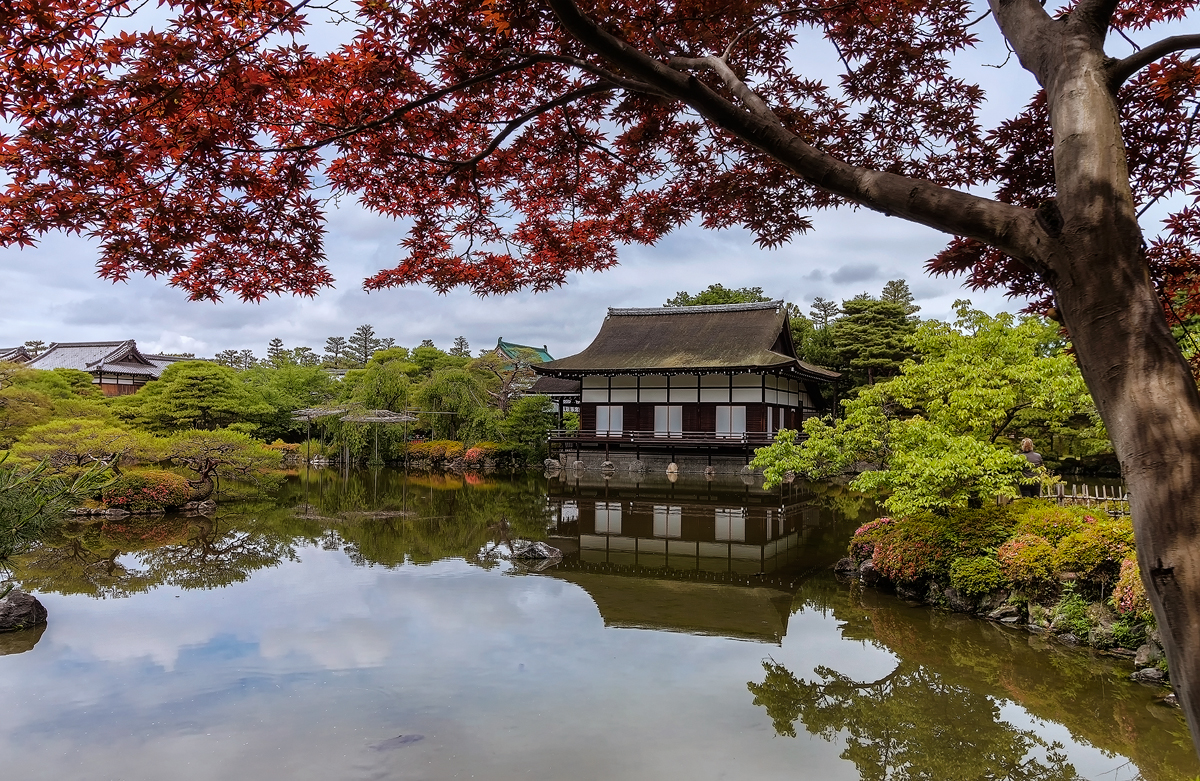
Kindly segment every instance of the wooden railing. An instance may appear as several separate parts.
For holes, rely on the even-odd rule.
[[[553,443],[593,443],[661,445],[666,446],[676,445],[765,446],[774,442],[775,434],[766,432],[742,432],[734,433],[685,431],[681,432],[663,432],[630,430],[609,434],[599,434],[595,431],[553,430],[549,433],[549,441]]]
[[[1041,498],[1052,500],[1061,505],[1082,505],[1104,510],[1113,515],[1129,515],[1129,495],[1124,486],[1084,485],[1058,483],[1052,486],[1041,488]]]

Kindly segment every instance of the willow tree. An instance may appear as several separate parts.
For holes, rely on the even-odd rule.
[[[1132,491],[1139,552],[1177,687],[1195,737],[1200,733],[1200,394],[1167,324],[1164,302],[1185,316],[1196,309],[1196,108],[1200,69],[1186,51],[1200,44],[1200,35],[1166,35],[1163,23],[1185,21],[1198,0],[1081,0],[1058,9],[1036,0],[900,0],[779,2],[770,0],[372,0],[289,4],[281,0],[164,0],[155,8],[123,0],[14,0],[0,7],[0,112],[10,132],[0,142],[0,160],[9,183],[0,201],[0,242],[27,246],[49,230],[77,231],[95,240],[102,276],[162,275],[197,298],[316,292],[332,280],[323,263],[324,198],[346,196],[405,223],[408,233],[396,264],[366,281],[368,288],[425,283],[442,290],[463,284],[483,293],[552,288],[574,271],[609,268],[622,242],[650,243],[689,220],[711,228],[743,225],[766,247],[782,244],[809,228],[812,210],[855,204],[927,226],[952,238],[932,270],[966,272],[974,286],[1002,285],[1055,312],[1065,324]],[[990,131],[982,125],[983,90],[969,79],[961,54],[979,45],[984,34],[999,36],[1037,83],[1025,108]],[[341,45],[305,45],[317,17],[337,21]],[[1175,212],[1146,232],[1138,217],[1155,202]]]

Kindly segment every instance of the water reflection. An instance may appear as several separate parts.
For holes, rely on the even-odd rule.
[[[16,564],[15,575],[47,603],[51,623],[32,636],[0,635],[0,691],[8,708],[0,732],[6,778],[216,779],[221,778],[355,779],[548,776],[603,779],[663,777],[1041,779],[1183,780],[1199,772],[1178,713],[1154,703],[1154,694],[1079,651],[1030,644],[1029,637],[839,586],[828,573],[867,501],[834,487],[797,484],[780,493],[721,479],[544,478],[429,477],[381,470],[342,474],[317,470],[291,478],[276,494],[223,501],[215,517],[73,524]],[[540,573],[484,554],[507,535],[544,539],[567,552],[561,563]]]
[[[807,676],[769,659],[763,662],[763,681],[747,683],[755,703],[766,710],[778,735],[795,737],[798,728],[829,741],[846,742],[842,757],[855,763],[863,779],[1079,779],[1060,741],[1046,740],[1043,729],[1018,726],[1011,722],[1014,703],[1036,719],[1062,725],[1072,740],[1096,747],[1109,756],[1129,758],[1123,777],[1178,780],[1196,778],[1198,764],[1179,711],[1156,702],[1154,690],[1128,681],[1128,664],[985,622],[907,605],[885,595],[843,586],[824,576],[804,588],[798,608],[817,609],[838,620],[841,635],[892,652],[898,661],[888,673],[872,680],[845,674],[836,662],[816,665]]]

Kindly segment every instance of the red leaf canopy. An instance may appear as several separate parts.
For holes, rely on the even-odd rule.
[[[369,209],[402,220],[408,232],[396,265],[365,281],[368,288],[426,283],[442,291],[463,284],[482,294],[559,286],[570,272],[611,266],[622,243],[651,243],[683,223],[748,228],[762,246],[777,246],[809,228],[809,212],[845,203],[593,51],[565,31],[547,3],[533,0],[361,0],[341,6],[276,0],[164,0],[159,4],[86,0],[17,0],[0,5],[0,109],[9,133],[0,137],[0,162],[8,178],[0,212],[0,242],[26,246],[53,229],[85,234],[99,242],[99,274],[115,281],[136,273],[164,276],[198,300],[230,293],[252,300],[287,291],[310,296],[333,281],[324,265],[324,208],[331,199],[356,198]],[[598,0],[583,10],[604,29],[657,60],[719,56],[768,104],[786,128],[835,159],[981,193],[1031,207],[1054,195],[1050,135],[1041,98],[993,131],[980,126],[983,89],[957,75],[955,60],[991,22],[966,0],[817,0],[802,6],[752,0]],[[1147,246],[1152,273],[1171,291],[1192,290],[1200,225],[1194,160],[1200,70],[1192,58],[1176,55],[1138,72],[1120,91],[1135,196],[1141,204],[1183,203]],[[936,272],[968,272],[971,286],[995,286],[1039,300],[1048,290],[1031,269],[975,241],[957,240],[930,265]],[[1125,0],[1114,18],[1113,31],[1130,36],[1159,23],[1185,17],[1194,0]],[[724,95],[729,88],[709,71],[692,76]],[[833,77],[804,72],[815,60],[837,68]]]

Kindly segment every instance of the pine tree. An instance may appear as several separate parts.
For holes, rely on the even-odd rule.
[[[387,350],[392,349],[395,345],[395,338],[384,338],[379,340],[380,344],[379,349],[383,350]]]
[[[900,304],[870,299],[856,298],[843,302],[843,317],[838,320],[833,332],[834,345],[840,364],[849,369],[851,379],[856,385],[873,384],[878,379],[898,375],[901,362],[912,354],[906,342],[916,329]]]
[[[466,338],[460,335],[454,339],[453,346],[448,354],[458,357],[470,357],[470,349],[469,344]]]
[[[375,337],[375,332],[372,326],[368,324],[363,324],[358,327],[354,333],[347,341],[348,348],[347,353],[358,365],[364,366],[371,357],[380,347],[380,340]]]
[[[216,354],[213,361],[219,365],[226,366],[232,368],[238,368],[240,365],[240,359],[238,351],[233,349],[227,349]]]
[[[291,358],[297,365],[304,366],[316,366],[320,364],[321,360],[320,356],[307,346],[293,348],[291,352]]]
[[[915,303],[915,299],[905,279],[899,279],[886,282],[880,297],[880,300],[898,304],[904,308],[906,316],[912,320],[916,320],[915,314],[921,309]]]
[[[277,337],[270,340],[267,351],[267,358],[268,362],[277,367],[282,364],[286,352],[282,338]]]
[[[237,365],[234,367],[243,370],[252,368],[259,363],[252,350],[244,349],[239,352],[237,358]]]
[[[818,296],[813,299],[810,309],[811,318],[816,326],[821,329],[828,327],[831,322],[840,314],[840,310],[837,304]]]
[[[428,347],[437,349],[435,344],[434,344],[433,340],[429,339],[425,339],[420,343],[419,347]]]
[[[347,341],[344,337],[336,336],[332,336],[327,338],[325,345],[324,361],[329,365],[336,368],[340,366],[342,360],[347,348]]]
[[[44,351],[46,347],[46,343],[40,340],[31,340],[25,342],[23,346],[30,353],[32,357],[36,357]]]

